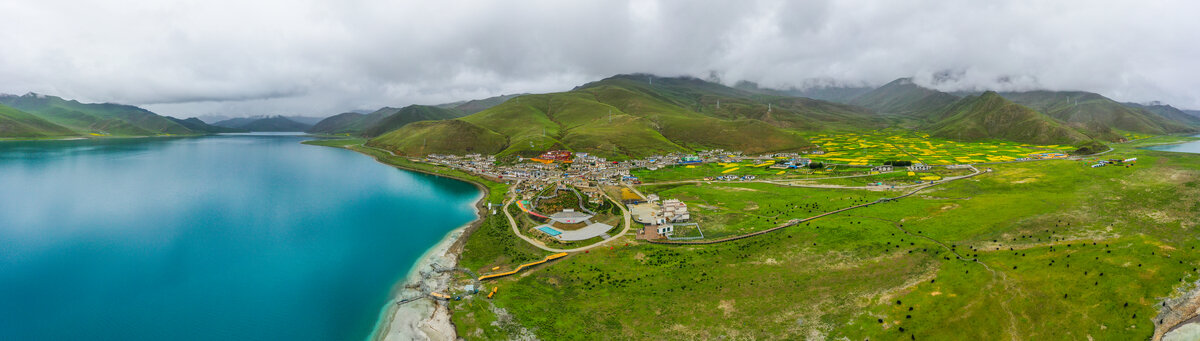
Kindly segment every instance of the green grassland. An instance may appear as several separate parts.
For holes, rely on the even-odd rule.
[[[573,255],[520,276],[487,283],[501,287],[495,299],[473,298],[453,303],[455,326],[468,339],[506,339],[528,334],[547,339],[594,339],[597,335],[617,339],[910,339],[1083,339],[1112,340],[1145,339],[1153,332],[1158,301],[1196,279],[1200,258],[1195,252],[1200,194],[1200,156],[1133,149],[1174,138],[1151,138],[1115,148],[1112,158],[1139,157],[1135,166],[1090,168],[1083,162],[1060,160],[990,165],[995,172],[943,184],[908,198],[843,213],[757,237],[714,245],[678,246],[647,244],[631,239],[607,247]],[[808,189],[743,183],[646,186],[643,190],[683,199],[696,208],[693,215],[740,216],[725,221],[736,227],[756,228],[810,213],[790,208],[819,202],[823,209],[853,202],[849,197],[864,199],[887,192]],[[714,213],[699,207],[690,198],[721,198]],[[707,235],[715,227],[703,226]]]
[[[658,194],[661,198],[675,198],[687,203],[696,221],[705,232],[705,237],[712,238],[749,233],[777,226],[793,218],[800,218],[876,200],[880,198],[899,194],[884,191],[850,190],[793,187],[761,183],[715,183],[710,185],[678,184],[644,186],[640,190],[644,193]]]

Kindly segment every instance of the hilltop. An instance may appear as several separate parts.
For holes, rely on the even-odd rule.
[[[886,114],[905,114],[919,116],[925,114],[939,112],[959,100],[958,96],[928,88],[923,87],[914,83],[911,78],[900,78],[871,91],[850,100],[851,104],[862,106]]]
[[[690,77],[660,77],[648,75],[620,75],[582,85],[568,92],[520,96],[478,113],[453,120],[430,122],[419,127],[407,126],[374,139],[371,144],[407,154],[436,153],[461,153],[466,146],[460,141],[454,141],[430,132],[462,129],[495,133],[504,138],[499,155],[531,155],[547,149],[562,148],[619,158],[644,156],[662,153],[717,148],[755,153],[813,148],[797,130],[821,130],[829,127],[878,126],[874,114],[861,108],[817,100],[757,94]],[[490,150],[492,146],[471,145],[472,150]]]

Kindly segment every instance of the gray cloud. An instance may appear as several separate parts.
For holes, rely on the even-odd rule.
[[[130,103],[173,115],[285,113],[315,115],[414,103],[438,103],[510,93],[562,91],[591,80],[627,72],[705,76],[714,71],[726,81],[748,80],[775,87],[836,83],[877,85],[899,77],[916,76],[916,82],[946,90],[979,89],[1021,90],[1039,88],[1094,91],[1126,101],[1161,100],[1181,107],[1200,108],[1200,22],[1190,16],[1200,12],[1200,5],[1183,1],[1103,2],[1093,1],[747,1],[725,2],[669,1],[468,1],[443,4],[381,0],[336,1],[294,0],[82,1],[46,0],[0,2],[0,43],[0,93],[41,92],[84,100]]]

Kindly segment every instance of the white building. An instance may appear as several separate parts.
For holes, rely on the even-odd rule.
[[[881,165],[883,166],[878,166],[874,167],[870,170],[880,172],[890,172],[893,170],[893,166],[889,165]]]
[[[669,236],[673,234],[673,225],[669,224],[664,224],[656,226],[656,231],[659,235],[664,236]]]
[[[671,222],[680,222],[690,220],[690,216],[687,205],[677,199],[670,199],[663,201],[662,205],[663,209],[663,218]]]
[[[907,168],[911,171],[928,171],[932,168],[930,165],[917,163]]]

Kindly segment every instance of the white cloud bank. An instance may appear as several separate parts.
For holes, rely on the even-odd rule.
[[[705,76],[714,71],[727,81],[748,80],[775,87],[800,86],[816,81],[878,85],[899,77],[916,76],[918,82],[946,90],[986,88],[1016,90],[1037,88],[1093,91],[1124,101],[1160,100],[1185,108],[1200,108],[1200,3],[1185,1],[712,1],[491,1],[411,2],[390,0],[326,1],[306,0],[100,1],[0,1],[0,93],[40,92],[89,101],[108,101],[142,105],[165,114],[184,116],[211,114],[288,114],[327,115],[349,110],[422,103],[429,104],[512,93],[562,91],[591,80],[628,72]]]

